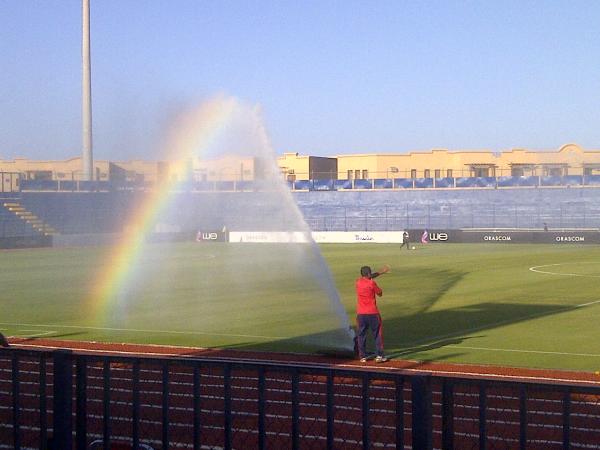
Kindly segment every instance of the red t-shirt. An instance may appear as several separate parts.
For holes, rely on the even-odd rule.
[[[376,302],[376,295],[381,297],[382,291],[375,281],[369,278],[361,277],[356,281],[357,307],[357,314],[379,314]]]

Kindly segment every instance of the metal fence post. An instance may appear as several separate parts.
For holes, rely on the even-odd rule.
[[[395,379],[396,402],[396,449],[404,449],[404,377],[399,377]]]
[[[486,413],[487,403],[486,390],[486,386],[485,382],[481,382],[479,388],[479,446],[480,450],[485,450],[487,443]]]
[[[85,450],[87,446],[87,365],[87,360],[85,356],[79,354],[76,361],[76,448],[79,450]]]
[[[224,450],[231,450],[232,438],[232,428],[231,405],[231,365],[226,362],[223,368],[224,398]]]
[[[453,422],[454,398],[453,394],[454,388],[452,380],[448,379],[443,380],[442,397],[442,450],[453,450],[454,436]]]
[[[13,421],[13,444],[15,449],[20,449],[20,404],[19,399],[20,395],[19,390],[19,360],[18,355],[16,352],[12,354],[12,399]]]
[[[46,355],[42,354],[40,357],[39,368],[40,366],[39,377],[39,403],[40,439],[40,450],[47,450],[47,411],[46,378]]]
[[[432,450],[432,405],[431,378],[428,376],[414,376],[411,382],[412,392],[412,441],[414,450]]]
[[[570,450],[570,432],[571,398],[571,394],[569,388],[566,388],[563,395],[563,450]]]
[[[111,368],[110,364],[111,360],[109,357],[105,357],[103,363],[103,398],[102,402],[103,406],[103,446],[104,450],[110,450],[111,446],[111,429],[110,406],[110,386]]]
[[[329,370],[327,374],[327,386],[326,401],[327,438],[327,449],[334,449],[334,376],[333,371]]]
[[[162,364],[162,449],[169,449],[169,365],[167,361]]]
[[[527,390],[525,384],[520,387],[519,399],[520,423],[520,449],[525,450],[527,446]]]
[[[265,438],[266,434],[265,429],[265,370],[264,366],[260,366],[258,370],[258,450],[264,450],[265,446]]]
[[[53,354],[54,380],[53,405],[53,428],[54,432],[52,440],[52,449],[65,449],[72,448],[72,434],[73,426],[72,422],[73,370],[71,358],[72,352],[67,350],[55,350]]]
[[[132,368],[132,450],[139,450],[139,431],[140,409],[140,360],[136,359],[133,363]]]
[[[297,368],[292,369],[292,389],[291,394],[292,418],[292,422],[291,424],[292,428],[291,432],[292,442],[292,449],[297,450],[300,448],[299,443],[299,373]]]
[[[370,376],[370,372],[365,372],[362,377],[362,425],[363,429],[362,431],[363,449],[366,450],[370,449],[370,435],[369,431],[370,425],[370,405],[369,398]]]

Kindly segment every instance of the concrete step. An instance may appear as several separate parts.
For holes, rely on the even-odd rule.
[[[29,224],[32,228],[38,232],[47,236],[58,234],[56,230],[46,223],[36,215],[30,211],[27,210],[17,202],[4,202],[3,205],[11,212],[17,217]]]

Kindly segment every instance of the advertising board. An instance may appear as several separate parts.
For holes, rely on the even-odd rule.
[[[197,242],[225,242],[229,241],[228,232],[220,231],[198,231],[195,238]]]
[[[318,243],[402,243],[403,233],[402,231],[375,231],[371,232],[367,231],[359,231],[355,232],[312,232],[313,239]]]
[[[424,243],[528,243],[563,244],[600,244],[600,231],[593,231],[589,230],[581,231],[572,230],[562,231],[524,230],[443,230],[437,229],[433,230],[409,230],[411,236],[414,236],[412,240]]]
[[[318,243],[402,243],[402,232],[360,232],[311,232],[312,239]],[[253,242],[276,243],[303,243],[310,242],[310,238],[306,232],[266,232],[251,231],[247,232],[229,232],[229,242]]]
[[[229,242],[246,243],[306,243],[311,241],[308,233],[299,231],[258,231],[236,232],[231,231],[229,234]]]

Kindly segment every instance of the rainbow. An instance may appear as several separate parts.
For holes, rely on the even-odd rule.
[[[110,312],[114,310],[120,300],[119,293],[123,291],[131,280],[131,275],[139,260],[148,234],[160,213],[168,206],[172,191],[177,189],[178,185],[187,180],[177,179],[183,177],[174,177],[166,176],[164,180],[158,181],[152,191],[147,194],[132,213],[121,237],[113,247],[100,267],[104,268],[92,285],[89,301],[92,319],[97,322],[106,323]],[[209,145],[214,137],[218,136],[219,132],[231,119],[240,106],[237,100],[233,98],[220,96],[202,104],[200,107],[181,116],[172,129],[167,147],[171,163],[170,168],[172,173],[183,174],[190,159],[199,156]]]

